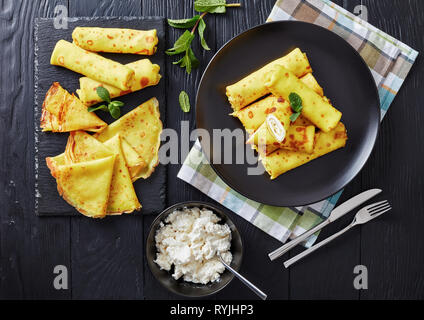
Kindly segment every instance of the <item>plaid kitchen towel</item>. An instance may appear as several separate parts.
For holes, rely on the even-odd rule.
[[[371,25],[365,21],[328,0],[278,0],[275,5],[267,21],[286,20],[299,20],[317,24],[334,32],[350,43],[361,55],[369,67],[371,71],[378,88],[381,105],[381,114],[383,118],[410,70],[418,54],[415,50]],[[200,143],[197,141],[191,150],[177,176],[192,185],[237,214],[241,216],[273,237],[284,242],[290,237],[295,237],[317,224],[327,217],[336,205],[342,191],[323,201],[306,206],[294,208],[276,207],[261,204],[246,198],[233,190],[219,178],[208,163],[201,150]],[[315,243],[316,235],[309,238],[305,244],[306,248]]]

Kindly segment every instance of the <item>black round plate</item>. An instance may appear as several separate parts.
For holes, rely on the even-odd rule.
[[[348,141],[346,147],[333,152],[292,170],[271,181],[267,173],[260,175],[248,175],[247,168],[253,166],[245,161],[241,164],[223,164],[211,163],[214,170],[229,186],[246,197],[261,203],[277,206],[299,206],[314,203],[334,194],[351,181],[360,171],[369,157],[375,143],[379,127],[380,119],[379,99],[377,89],[370,70],[355,49],[343,39],[331,31],[309,23],[294,21],[278,21],[257,26],[235,37],[222,47],[210,62],[202,77],[196,99],[196,114],[197,128],[206,129],[212,138],[214,129],[232,129],[243,128],[238,119],[228,115],[232,110],[225,94],[226,86],[234,83],[271,61],[284,55],[297,47],[306,52],[317,80],[324,89],[324,93],[343,114],[342,121],[348,130]],[[203,138],[202,147],[209,160],[218,157],[231,150],[224,150],[225,145],[221,142],[221,147],[214,146],[214,139],[210,139],[210,149]],[[232,149],[246,148],[244,141],[238,142],[233,138]]]

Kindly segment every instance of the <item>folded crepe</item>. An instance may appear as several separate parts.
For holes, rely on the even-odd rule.
[[[103,143],[118,134],[124,138],[133,149],[139,154],[147,165],[132,179],[134,181],[140,178],[148,178],[153,172],[159,161],[158,154],[160,143],[160,135],[162,131],[162,123],[160,119],[159,104],[157,98],[152,98],[134,109],[111,124],[103,131],[93,136]],[[126,159],[129,155],[123,150]]]
[[[106,216],[115,159],[115,155],[106,158],[70,164],[56,165],[55,161],[51,161],[51,158],[46,158],[47,164],[51,171],[51,173],[56,179],[58,192],[68,203],[74,207],[81,213],[86,216],[94,218],[100,218]]]
[[[103,57],[95,53],[83,49],[74,44],[64,40],[58,40],[52,53],[50,63],[53,65],[61,66],[96,80],[119,88],[122,90],[128,90],[133,78],[134,74],[133,70],[115,61]]]
[[[156,64],[152,64],[149,59],[143,59],[124,65],[134,70],[134,77],[128,90],[123,91],[119,88],[109,85],[100,82],[87,77],[82,77],[79,79],[80,87],[76,91],[81,101],[87,106],[93,105],[102,101],[102,100],[98,95],[96,91],[96,87],[102,86],[106,88],[109,92],[111,99],[133,92],[140,90],[146,87],[156,85],[161,78],[160,72],[160,66]]]
[[[121,140],[119,134],[104,143],[104,144],[116,154],[115,166],[113,174],[107,212],[108,215],[118,215],[124,213],[130,213],[136,210],[140,210],[141,206],[136,195],[129,172],[127,168],[121,147]]]
[[[54,82],[46,94],[46,96],[42,106],[41,127],[43,131],[64,132],[79,130],[83,130],[95,132],[100,131],[108,125],[94,113],[87,112],[87,107],[76,97],[70,94],[64,89],[60,85],[58,82]]]
[[[146,168],[147,164],[146,163],[143,159],[125,139],[125,138],[120,137],[121,143],[121,147],[126,164],[127,167],[132,181],[135,181],[136,179],[144,168]],[[109,140],[108,140],[103,143],[107,144]]]
[[[65,150],[65,158],[67,163],[78,163],[106,157],[113,155],[117,158],[115,161],[107,210],[107,214],[119,214],[132,212],[141,208],[141,206],[137,198],[131,179],[130,175],[126,166],[125,159],[122,154],[120,136],[118,134],[104,144],[99,141],[84,131],[71,132]]]
[[[76,45],[90,51],[101,52],[126,53],[149,55],[155,54],[158,42],[157,31],[156,29],[148,30],[139,30],[119,28],[80,27],[76,27],[73,32],[72,35],[73,40]]]

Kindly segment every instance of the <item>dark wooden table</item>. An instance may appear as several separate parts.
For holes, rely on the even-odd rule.
[[[176,18],[190,17],[193,13],[192,0],[125,0],[121,1],[65,0],[1,0],[0,5],[0,285],[0,299],[91,299],[95,298],[132,299],[173,299],[178,298],[161,287],[148,270],[144,255],[144,241],[154,216],[123,216],[96,221],[82,217],[52,218],[40,218],[34,215],[33,88],[33,22],[35,17],[53,17],[55,6],[61,4],[67,7],[70,16],[162,16]],[[424,298],[424,172],[423,168],[424,146],[424,97],[423,93],[424,75],[423,61],[420,56],[383,122],[375,150],[362,172],[345,190],[342,201],[368,188],[379,187],[385,191],[381,198],[389,199],[395,209],[378,221],[354,230],[289,270],[284,269],[281,260],[271,263],[265,254],[279,245],[274,239],[236,215],[232,217],[242,233],[246,251],[241,271],[267,292],[271,299],[399,299]],[[201,67],[188,76],[179,68],[167,61],[167,126],[179,130],[181,120],[189,120],[191,129],[195,127],[194,111],[184,114],[177,103],[180,90],[187,90],[194,104],[194,95],[203,70],[217,49],[238,33],[265,21],[270,12],[275,0],[242,0],[243,8],[228,10],[226,15],[207,15],[207,41],[212,50],[201,55]],[[359,4],[367,5],[370,23],[420,51],[424,52],[424,0],[336,0],[338,4],[351,11]],[[176,178],[180,165],[169,165],[167,204],[188,200],[209,200],[203,194]],[[238,281],[234,281],[212,299],[251,299],[256,297]],[[69,271],[69,290],[56,290],[53,286],[53,268],[57,265],[66,265]],[[369,286],[367,290],[355,290],[353,284],[355,266],[361,264],[368,268]],[[351,214],[323,231],[321,238],[330,235],[350,221]],[[180,32],[169,28],[167,48],[173,43]],[[201,52],[196,40],[195,51]]]

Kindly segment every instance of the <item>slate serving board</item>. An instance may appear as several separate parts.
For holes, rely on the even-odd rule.
[[[107,27],[138,29],[157,29],[159,42],[157,52],[152,56],[148,56],[128,54],[116,54],[106,53],[101,55],[124,64],[148,57],[152,62],[160,65],[162,78],[158,85],[118,98],[126,104],[122,109],[122,114],[127,113],[145,101],[154,96],[158,99],[160,106],[161,119],[165,128],[166,95],[165,90],[165,65],[164,48],[166,35],[164,18],[158,17],[81,17],[68,20],[68,29],[54,29],[54,19],[42,18],[35,20],[34,40],[35,56],[35,96],[34,116],[35,126],[35,209],[37,216],[75,216],[80,214],[60,197],[57,191],[55,179],[51,175],[45,161],[45,157],[58,155],[64,151],[69,134],[63,133],[42,132],[40,128],[40,120],[42,104],[46,93],[54,81],[58,81],[69,93],[74,93],[79,86],[78,81],[81,75],[61,67],[49,65],[51,53],[57,41],[63,39],[72,42],[71,34],[74,28],[78,26]],[[166,168],[159,164],[152,176],[145,180],[140,179],[134,183],[135,190],[142,205],[142,210],[132,214],[157,214],[165,208],[166,186]],[[98,116],[109,124],[115,120],[104,112],[97,112]]]

